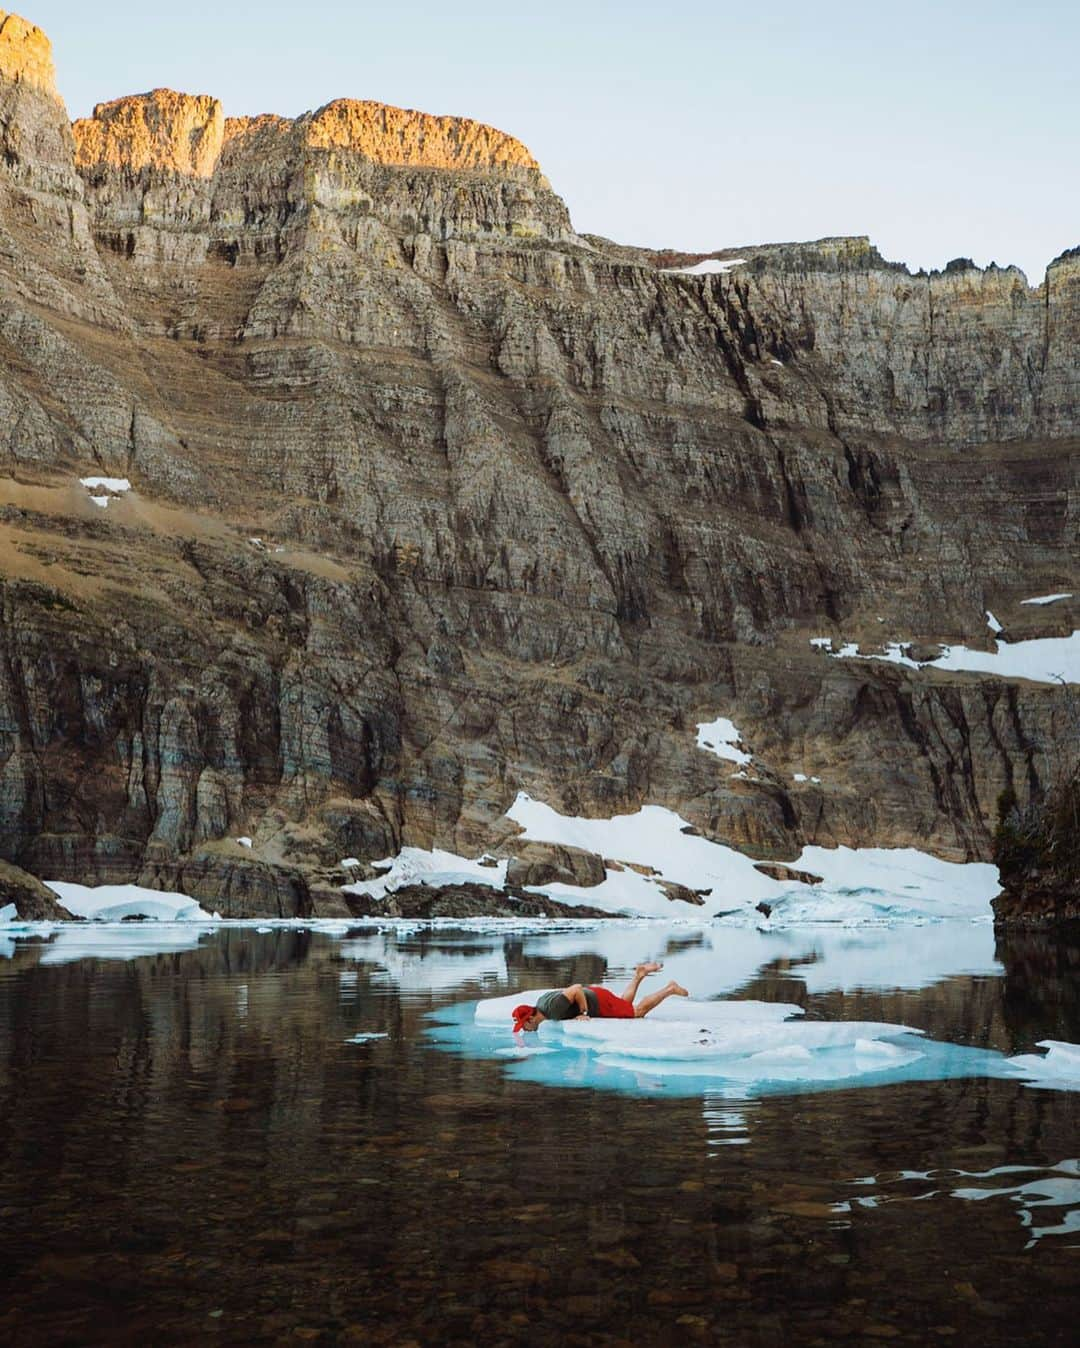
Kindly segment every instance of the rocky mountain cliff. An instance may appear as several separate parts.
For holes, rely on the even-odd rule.
[[[987,607],[1016,635],[1061,635],[1079,625],[1076,606],[1023,610],[1018,601],[1044,590],[1077,590],[1080,252],[1062,254],[1035,289],[1018,270],[957,263],[929,276],[884,261],[865,238],[721,250],[711,274],[686,274],[699,255],[653,253],[575,234],[567,210],[519,141],[474,122],[341,99],[301,118],[225,118],[217,99],[158,90],[102,104],[72,127],[56,93],[47,38],[24,20],[0,12],[0,856],[48,879],[123,880],[234,895],[236,911],[341,912],[339,858],[379,859],[410,843],[474,853],[506,839],[502,815],[518,790],[585,816],[669,804],[711,837],[784,859],[805,843],[919,844],[954,859],[988,857],[996,799],[1008,787],[1023,802],[1050,778],[1066,715],[1054,685],[829,658],[808,639],[985,643]],[[695,747],[695,723],[730,716],[756,757],[749,777]],[[131,490],[88,492],[80,478],[127,479]]]

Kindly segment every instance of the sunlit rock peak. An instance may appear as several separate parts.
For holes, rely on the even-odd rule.
[[[538,174],[538,163],[520,141],[496,129],[467,118],[431,115],[371,101],[339,99],[295,120],[269,115],[224,119],[221,102],[209,95],[188,95],[164,88],[96,105],[92,116],[73,123],[79,170],[103,166],[134,171],[150,168],[201,177],[212,177],[225,142],[247,140],[253,133],[283,143],[296,137],[304,147],[352,152],[380,165],[443,170]]]
[[[56,97],[55,74],[50,40],[40,28],[17,15],[0,10],[0,76],[7,80],[28,83]]]

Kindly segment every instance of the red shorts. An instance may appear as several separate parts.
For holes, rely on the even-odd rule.
[[[597,998],[600,1018],[635,1018],[635,1011],[632,1003],[602,987],[590,985]]]

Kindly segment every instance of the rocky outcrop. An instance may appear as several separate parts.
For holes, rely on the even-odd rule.
[[[519,788],[573,815],[613,815],[651,802],[676,808],[702,833],[781,863],[807,842],[929,846],[954,859],[989,857],[996,796],[1010,784],[1024,802],[1052,779],[1065,719],[1060,688],[831,660],[807,639],[983,641],[987,606],[1019,631],[1026,595],[1073,588],[1079,513],[1077,363],[1080,258],[1063,254],[1036,290],[1011,268],[910,275],[859,238],[737,250],[746,262],[715,276],[666,272],[692,260],[576,236],[565,208],[519,141],[477,123],[340,100],[305,116],[224,119],[217,99],[158,90],[102,104],[71,132],[39,40],[7,15],[0,33],[0,603],[0,854],[49,878],[198,886],[210,905],[306,914],[330,904],[342,857],[377,862],[409,844],[474,854],[506,843],[503,814]],[[601,876],[598,860],[511,845],[515,882]],[[755,757],[745,774],[695,747],[695,722],[732,716]],[[133,489],[95,506],[77,479],[98,474],[129,479]],[[241,834],[257,840],[247,861],[213,846]]]
[[[149,862],[138,877],[138,883],[149,888],[182,893],[199,900],[203,906],[225,918],[250,917],[298,918],[320,916],[339,916],[338,912],[316,913],[306,877],[300,872],[280,865],[272,866],[257,860],[241,860],[198,850],[182,861]]]
[[[782,883],[799,883],[809,885],[822,884],[823,877],[812,873],[775,863],[763,863],[755,864],[755,869],[761,873]]]
[[[56,98],[55,77],[50,41],[41,29],[16,15],[0,10],[0,79],[11,85],[25,85]]]
[[[348,901],[354,917],[377,916],[418,920],[441,918],[511,917],[555,917],[579,919],[594,919],[611,916],[608,911],[577,904],[565,904],[543,895],[505,892],[478,883],[434,887],[415,885],[403,886],[380,900],[349,894]]]
[[[1080,922],[1080,772],[1062,776],[1039,798],[1021,807],[1014,791],[1004,791],[998,803],[999,817],[994,836],[993,857],[998,866],[1003,891],[993,902],[995,921],[999,926],[1037,927],[1064,922]],[[1075,738],[1071,738],[1062,750],[1075,753]]]
[[[466,118],[439,117],[371,102],[340,99],[295,120],[270,115],[225,119],[218,99],[159,89],[97,105],[91,117],[74,122],[75,164],[83,179],[98,241],[111,252],[155,268],[166,262],[192,268],[213,261],[260,266],[272,242],[275,262],[301,229],[318,250],[343,229],[347,247],[375,244],[379,223],[399,234],[424,236],[416,245],[423,254],[431,238],[503,235],[521,239],[574,239],[565,207],[551,191],[529,151],[511,136]]]
[[[602,883],[606,877],[604,860],[596,854],[578,848],[533,842],[522,843],[511,840],[495,852],[509,856],[505,882],[512,887],[543,886],[554,883],[585,887],[591,887]]]
[[[18,918],[23,921],[52,921],[73,920],[72,915],[57,899],[55,893],[35,877],[15,866],[0,859],[0,909],[14,905]]]

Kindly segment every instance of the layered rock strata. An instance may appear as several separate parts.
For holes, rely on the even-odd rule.
[[[502,814],[520,787],[572,814],[604,814],[667,803],[709,836],[786,860],[806,842],[926,845],[952,858],[988,858],[995,799],[1008,786],[1024,799],[1051,778],[1066,713],[1057,687],[828,660],[808,639],[984,641],[986,608],[1033,635],[1069,613],[1024,614],[1021,598],[1077,582],[1080,256],[1064,253],[1034,290],[1010,267],[912,275],[857,238],[736,250],[745,261],[720,275],[687,275],[658,265],[696,262],[576,236],[565,208],[521,143],[478,123],[341,100],[303,117],[225,119],[217,99],[159,90],[103,104],[71,130],[54,88],[46,39],[13,16],[0,20],[0,854],[47,877],[215,885],[268,912],[332,910],[341,857],[379,860],[410,844],[474,852],[507,840]],[[755,756],[744,777],[695,747],[695,722],[730,715]],[[132,490],[98,506],[77,481],[95,474],[130,480]],[[508,840],[521,877],[537,864]],[[229,838],[254,838],[246,859]]]

